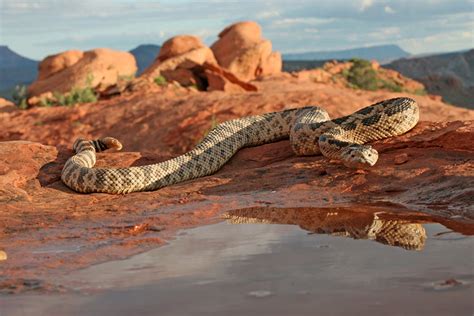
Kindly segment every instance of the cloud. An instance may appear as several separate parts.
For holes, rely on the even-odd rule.
[[[364,11],[373,6],[375,2],[374,0],[362,0],[360,1],[360,5],[359,9],[360,11]]]
[[[263,11],[259,13],[256,14],[256,18],[259,19],[266,19],[270,18],[279,17],[280,16],[280,12],[276,10],[271,10],[267,11]]]
[[[276,26],[280,26],[278,27],[285,26],[283,27],[294,25],[319,25],[328,23],[333,21],[333,19],[329,18],[317,18],[307,17],[304,17],[300,18],[286,18],[278,20],[273,21],[273,25]]]
[[[0,17],[1,41],[24,55],[39,58],[75,46],[80,49],[89,49],[95,47],[107,47],[128,50],[141,43],[160,44],[169,37],[179,34],[198,34],[209,45],[223,28],[229,24],[244,20],[255,20],[261,24],[264,36],[272,41],[275,49],[283,52],[340,49],[369,45],[397,43],[409,51],[418,52],[437,50],[453,50],[472,46],[472,31],[474,27],[473,0],[396,0],[358,0],[354,1],[340,0],[299,0],[295,1],[279,0],[249,1],[137,0],[0,0],[2,13]],[[445,35],[435,36],[437,34],[450,34],[451,39]]]
[[[389,6],[388,5],[384,7],[384,12],[389,14],[393,14],[397,12]]]
[[[21,10],[26,11],[30,11],[32,10],[41,8],[42,4],[39,2],[30,2],[10,1],[6,1],[1,5],[3,5],[3,9],[10,10],[16,10],[20,11]]]
[[[401,31],[400,27],[385,27],[387,28],[382,28],[375,31],[368,33],[369,37],[370,37],[377,40],[394,41],[399,38],[401,37]]]
[[[303,31],[307,33],[311,33],[316,34],[314,33],[319,33],[319,29],[313,28],[305,28]]]

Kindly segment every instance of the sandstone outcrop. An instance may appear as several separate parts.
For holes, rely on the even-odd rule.
[[[254,22],[240,22],[227,27],[219,34],[219,38],[211,47],[219,64],[227,70],[231,72],[243,81],[249,81],[261,77],[280,73],[282,66],[281,54],[278,52],[272,52],[272,45],[270,41],[262,38],[261,26]]]
[[[383,91],[366,91],[353,89],[331,83],[316,83],[312,80],[302,80],[284,75],[253,82],[258,88],[258,92],[244,93],[194,93],[192,89],[181,88],[174,86],[164,88],[152,83],[133,92],[108,100],[72,107],[33,108],[26,111],[18,111],[0,114],[0,141],[13,140],[27,140],[55,146],[60,145],[70,146],[77,137],[94,138],[107,135],[116,137],[123,141],[126,150],[155,152],[175,155],[192,148],[203,136],[204,132],[212,126],[213,117],[219,122],[244,116],[276,111],[286,108],[299,106],[316,105],[324,107],[333,118],[349,114],[363,107],[381,100],[401,96],[407,96],[415,99],[419,103],[422,120],[435,121],[474,120],[474,112],[445,104],[433,97]]]
[[[0,113],[5,112],[10,112],[16,109],[16,107],[14,103],[6,99],[2,98],[0,98]]]
[[[39,64],[39,78],[28,87],[28,94],[30,97],[43,95],[46,93],[67,93],[75,88],[81,88],[90,87],[99,92],[115,84],[122,77],[133,77],[137,69],[136,63],[134,57],[130,53],[102,48],[85,52],[77,51],[69,51],[48,57]]]
[[[216,90],[233,91],[256,90],[255,86],[249,84],[238,79],[231,73],[221,68],[218,64],[211,50],[202,43],[199,38],[188,35],[180,35],[167,40],[163,45],[154,63],[145,70],[141,77],[151,81],[158,77],[162,76],[169,82],[175,81],[184,86],[194,86],[200,90],[207,90],[211,91]]]
[[[363,173],[350,170],[321,156],[297,157],[292,153],[289,142],[285,141],[242,150],[216,174],[154,191],[122,195],[94,194],[76,194],[63,185],[60,179],[60,172],[66,160],[71,154],[70,149],[23,141],[0,142],[0,234],[3,250],[9,256],[2,264],[0,275],[2,281],[18,278],[38,278],[108,259],[119,258],[159,245],[174,235],[177,229],[213,222],[225,212],[251,207],[296,208],[300,207],[327,208],[348,207],[352,210],[391,212],[414,215],[421,220],[428,215],[454,226],[464,227],[464,234],[474,234],[472,226],[462,226],[465,222],[474,219],[471,180],[474,176],[472,157],[474,153],[474,121],[456,121],[439,123],[421,122],[414,130],[403,136],[378,142],[373,145],[381,154],[379,161],[371,170]],[[128,166],[154,163],[170,157],[130,152],[126,153],[104,153],[98,155],[98,166]],[[44,248],[45,243],[52,249],[79,249],[75,251],[58,251],[39,256],[32,250]]]
[[[419,57],[398,59],[384,66],[423,83],[429,93],[440,95],[448,102],[456,105],[473,109],[474,107],[474,48],[470,50]]]
[[[79,50],[69,50],[64,52],[46,57],[44,60],[39,63],[38,70],[38,76],[37,81],[43,80],[49,77],[66,68],[70,67],[76,63],[84,56],[84,52]]]
[[[349,71],[354,64],[351,62],[343,62],[331,61],[325,63],[322,67],[308,70],[303,70],[296,72],[292,72],[292,76],[302,81],[311,80],[317,83],[330,83],[341,87],[348,86],[348,81],[344,74]],[[386,69],[380,66],[376,61],[372,61],[371,64],[372,69],[376,72],[378,79],[385,82],[389,82],[394,86],[398,86],[401,90],[413,93],[419,93],[424,91],[424,86],[422,83],[406,77],[391,69]]]
[[[226,211],[256,206],[295,208],[305,207],[324,208],[348,207],[366,213],[368,203],[379,210],[436,217],[460,228],[466,220],[473,220],[471,179],[473,175],[474,111],[450,106],[433,97],[383,91],[363,91],[328,83],[317,83],[282,74],[253,82],[259,91],[248,93],[196,93],[191,89],[175,86],[164,88],[154,84],[111,99],[72,107],[34,108],[26,111],[0,112],[0,250],[7,255],[0,270],[0,290],[13,290],[21,278],[46,279],[52,275],[105,260],[120,258],[160,245],[175,235],[178,229],[213,222]],[[194,147],[214,124],[230,119],[308,105],[323,106],[333,118],[351,113],[371,103],[398,96],[412,97],[419,103],[422,122],[409,134],[374,143],[381,156],[377,165],[367,173],[354,172],[321,156],[295,157],[287,141],[242,150],[216,174],[154,191],[126,195],[78,194],[65,187],[60,180],[60,172],[71,151],[72,142],[79,137],[94,138],[110,135],[122,140],[126,153],[99,153],[97,166],[128,166],[154,163],[174,157]],[[52,252],[43,256],[33,252],[44,247],[51,249],[79,249],[72,252]],[[221,71],[215,64],[202,64],[203,71]]]

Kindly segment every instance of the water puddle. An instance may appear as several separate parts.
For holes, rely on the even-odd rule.
[[[112,261],[90,267],[63,277],[59,282],[74,291],[61,295],[18,295],[4,298],[7,315],[42,315],[73,314],[122,315],[139,314],[166,315],[325,315],[353,314],[416,315],[471,315],[474,311],[474,237],[474,225],[415,213],[396,213],[373,211],[353,211],[346,209],[315,209],[307,208],[281,209],[264,207],[236,210],[225,214],[225,222],[185,231],[168,245],[121,261]]]

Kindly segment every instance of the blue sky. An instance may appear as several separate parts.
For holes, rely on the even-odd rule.
[[[178,0],[39,0],[0,0],[0,44],[8,46],[19,53],[30,58],[41,59],[48,55],[73,48],[85,50],[100,47],[129,50],[143,43],[159,44],[176,34],[192,34],[200,36],[206,44],[210,44],[215,41],[220,30],[231,23],[244,20],[254,20],[262,25],[264,37],[272,40],[274,49],[284,53],[341,49],[393,43],[414,54],[460,50],[474,47],[474,0],[285,0],[249,0],[231,1],[218,0],[200,1]]]

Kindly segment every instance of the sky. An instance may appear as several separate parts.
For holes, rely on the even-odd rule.
[[[174,0],[0,0],[0,45],[8,45],[11,49],[24,56],[37,59],[69,49],[85,50],[102,47],[124,50],[130,50],[141,44],[160,44],[170,37],[180,34],[191,34],[199,36],[207,44],[212,44],[221,30],[228,25],[239,21],[254,20],[262,26],[264,37],[272,41],[274,50],[286,53],[345,49],[383,44],[396,44],[412,54],[419,54],[462,50],[474,47],[474,0],[273,0],[210,0],[206,1]]]

